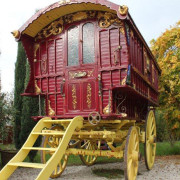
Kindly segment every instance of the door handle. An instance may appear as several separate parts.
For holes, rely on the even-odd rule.
[[[74,76],[75,78],[79,78],[84,77],[87,75],[87,72],[77,72],[79,73],[75,73]]]

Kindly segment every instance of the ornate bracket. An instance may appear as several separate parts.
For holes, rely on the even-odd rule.
[[[36,94],[40,94],[41,93],[41,89],[39,88],[37,84],[37,80],[35,80],[35,92]]]
[[[49,99],[48,101],[48,115],[50,116],[54,116],[55,115],[55,111],[51,108],[50,102],[51,103]]]

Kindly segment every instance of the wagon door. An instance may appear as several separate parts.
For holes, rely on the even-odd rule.
[[[97,62],[95,49],[96,49],[95,44],[96,40],[95,39],[95,23],[87,22],[76,25],[69,26],[67,29],[66,40],[67,38],[67,66],[66,71],[65,88],[66,110],[66,114],[72,114],[76,113],[86,115],[93,111],[98,111],[98,89],[96,77],[97,77]]]

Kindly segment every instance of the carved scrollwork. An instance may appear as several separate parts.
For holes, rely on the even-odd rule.
[[[103,13],[105,12],[99,12],[98,14],[99,26],[102,28],[107,28],[111,25],[113,24],[118,25],[122,25],[122,21],[114,14],[107,12]]]
[[[124,16],[127,15],[128,11],[128,7],[125,5],[121,6],[119,6],[119,11],[120,15]]]
[[[118,103],[119,103],[116,109],[117,111],[117,113],[122,115],[122,117],[126,117],[127,116],[126,112],[127,110],[125,105],[123,105],[123,103],[126,99],[126,96],[122,94],[117,93],[115,97],[116,99],[117,101],[118,99]]]
[[[36,40],[49,37],[49,36],[54,35],[60,34],[63,30],[63,21],[61,17],[59,20],[53,22],[48,26],[42,30],[42,31],[37,34]]]
[[[91,107],[91,102],[92,104],[91,100],[92,92],[92,88],[90,83],[88,83],[87,88],[87,102],[86,100],[88,108],[90,109]]]
[[[48,102],[48,115],[50,116],[54,116],[55,115],[55,111],[51,108],[51,103],[49,99]]]
[[[35,92],[36,94],[40,94],[41,93],[41,89],[39,88],[37,84],[37,80],[35,80]]]

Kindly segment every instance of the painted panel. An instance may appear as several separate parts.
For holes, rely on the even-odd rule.
[[[100,34],[100,54],[101,66],[104,67],[109,67],[110,65],[110,54],[109,39],[109,31],[107,30],[103,30],[105,31],[101,31]]]
[[[42,42],[40,46],[40,62],[41,66],[40,64],[41,73],[42,75],[47,73],[47,53],[46,42]]]
[[[111,86],[111,76],[110,71],[106,71],[102,72],[102,84],[103,88],[110,88]]]
[[[112,71],[112,85],[113,87],[120,86],[120,70],[116,70]]]
[[[95,92],[96,94],[95,87],[95,82],[93,81],[89,82],[86,82],[82,83],[83,88],[82,86],[83,91],[82,89],[83,93],[82,92],[83,96],[83,100],[82,98],[83,104],[83,110],[90,111],[91,111],[96,108],[96,99]]]
[[[59,94],[57,94],[57,98],[56,102],[57,106],[56,104],[57,107],[57,111],[56,109],[57,115],[62,115],[64,112],[64,102],[63,97]]]
[[[55,78],[49,78],[49,93],[55,93],[55,89],[56,91],[55,86]]]
[[[49,74],[54,74],[55,72],[55,49],[54,40],[50,41],[48,43],[48,68]]]
[[[60,39],[56,39],[55,44],[56,42],[56,73],[59,73],[63,71],[63,45],[64,47],[63,43],[63,39],[61,37]]]
[[[80,84],[78,83],[70,83],[72,84],[68,84],[68,95],[67,93],[68,97],[68,110],[73,111],[81,110],[80,109]]]
[[[122,50],[118,49],[119,43],[120,43],[119,40],[119,30],[118,28],[114,29],[115,28],[111,29],[110,30],[110,45],[111,59],[111,63],[112,65],[116,65],[120,64],[120,51]]]
[[[48,85],[47,78],[43,78],[42,81],[42,91],[43,93],[47,93],[48,91]]]

